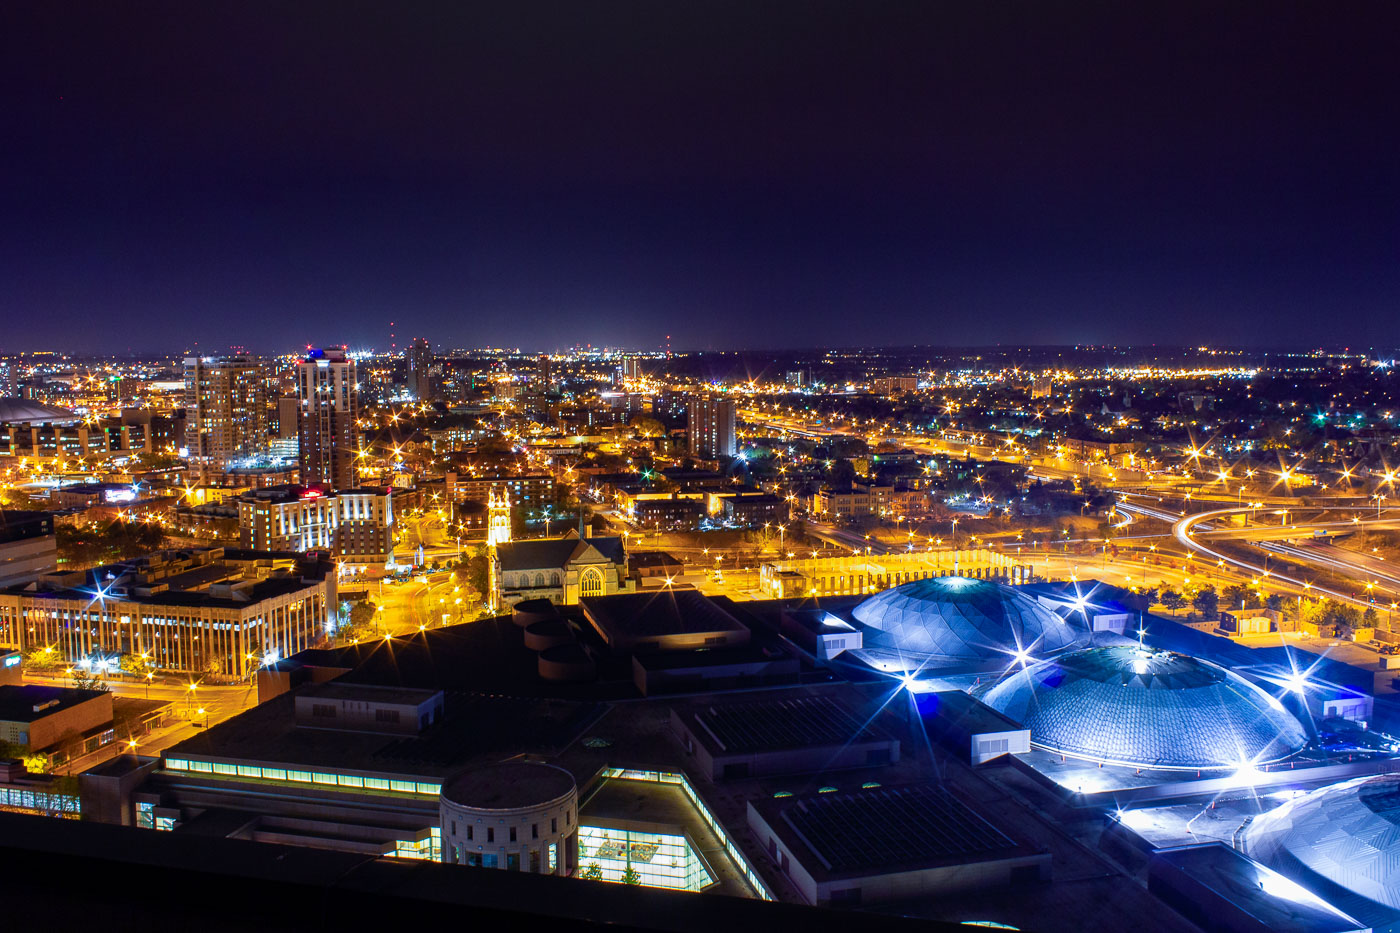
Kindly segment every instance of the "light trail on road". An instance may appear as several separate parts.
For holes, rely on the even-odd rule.
[[[1235,508],[1198,513],[1180,518],[1173,525],[1173,536],[1186,548],[1209,556],[1230,566],[1292,585],[1302,590],[1329,596],[1344,602],[1363,607],[1370,607],[1369,603],[1332,589],[1268,570],[1263,567],[1230,556],[1201,544],[1192,538],[1191,531],[1195,525],[1234,514],[1251,512],[1253,508]]]
[[[1294,558],[1306,562],[1327,566],[1345,573],[1351,571],[1374,577],[1377,581],[1384,580],[1391,584],[1392,588],[1400,587],[1400,577],[1367,567],[1296,546],[1274,542],[1259,542],[1259,547],[1270,552]]]

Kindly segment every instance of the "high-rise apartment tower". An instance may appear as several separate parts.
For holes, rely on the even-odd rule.
[[[692,453],[705,457],[733,456],[737,453],[736,436],[736,405],[732,399],[700,396],[692,396],[687,401],[688,431]]]
[[[359,448],[357,423],[358,399],[356,364],[343,347],[329,347],[310,351],[305,359],[298,364],[299,432],[300,481],[305,485],[324,483],[343,491],[357,487],[356,460]]]
[[[262,366],[249,355],[221,357],[189,357],[184,360],[185,406],[187,413],[185,442],[190,459],[198,464],[201,471],[210,466],[224,467],[234,460],[256,454],[266,446],[267,408]]]

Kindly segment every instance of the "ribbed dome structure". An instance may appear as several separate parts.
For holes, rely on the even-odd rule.
[[[971,661],[997,660],[1005,662],[1021,648],[1040,658],[1075,647],[1089,640],[1086,632],[1069,624],[1030,597],[1005,584],[962,577],[938,577],[910,582],[871,596],[855,607],[852,617],[867,629],[862,636],[866,653],[916,662],[931,658]]]
[[[1243,839],[1246,854],[1295,879],[1355,917],[1379,926],[1400,918],[1400,844],[1400,775],[1393,774],[1358,778],[1321,788],[1253,819]]]
[[[0,423],[71,423],[81,420],[81,416],[71,410],[19,397],[0,397]]]
[[[1268,693],[1226,669],[1194,657],[1130,645],[1086,649],[1034,664],[1003,679],[985,695],[984,702],[1030,729],[1032,744],[1071,756],[1102,762],[1165,769],[1236,769],[1286,758],[1307,744],[1307,735],[1301,723]]]

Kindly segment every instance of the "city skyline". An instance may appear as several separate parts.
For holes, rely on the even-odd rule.
[[[10,186],[0,312],[26,320],[26,341],[75,351],[180,349],[197,336],[202,346],[337,342],[376,347],[424,334],[449,345],[566,346],[577,343],[715,348],[905,344],[1080,343],[1283,345],[1370,345],[1385,341],[1400,288],[1393,261],[1400,235],[1392,212],[1398,127],[1384,91],[1400,81],[1387,41],[1394,12],[1366,5],[1337,16],[1300,5],[1192,11],[1101,10],[1078,21],[1048,10],[846,5],[521,7],[378,16],[373,7],[277,9],[272,26],[254,28],[252,12],[174,5],[142,15],[36,7],[14,18],[5,65],[9,123],[21,128],[0,158]]]
[[[1341,4],[999,4],[976,0],[525,0],[444,4],[327,0],[67,5],[23,0],[0,18],[0,605],[0,838],[17,917],[53,928],[319,930],[568,926],[570,933],[1011,929],[1057,933],[1400,933],[1400,213],[1395,0]]]
[[[432,343],[433,353],[468,356],[522,356],[632,358],[735,357],[739,359],[767,358],[773,365],[798,355],[816,357],[833,352],[847,355],[927,352],[931,368],[941,368],[931,360],[939,356],[956,357],[983,352],[1004,354],[1011,361],[1018,352],[1030,355],[1055,351],[1085,354],[1104,352],[1140,354],[1144,357],[1221,353],[1244,357],[1295,356],[1313,353],[1353,356],[1387,361],[1400,350],[1400,344],[1383,342],[1355,345],[1307,343],[1249,346],[1211,343],[1176,344],[1158,343],[1052,344],[1002,343],[978,344],[855,344],[831,346],[701,346],[580,343],[568,345],[455,345],[442,341]],[[56,344],[43,344],[11,349],[0,346],[0,357],[40,360],[51,355],[55,360],[178,362],[182,358],[217,359],[232,355],[246,355],[256,359],[280,359],[304,356],[313,346],[272,345],[259,349],[249,348],[246,343],[225,345],[193,343],[180,350],[176,345],[146,349],[81,351]],[[354,359],[384,359],[407,360],[412,344],[390,343],[387,337],[377,344],[347,345],[346,350]],[[326,346],[345,345],[328,339],[319,343]]]

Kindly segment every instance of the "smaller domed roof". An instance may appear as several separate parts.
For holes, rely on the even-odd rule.
[[[1400,774],[1361,777],[1320,788],[1254,818],[1244,834],[1245,853],[1285,874],[1310,882],[1317,875],[1352,896],[1328,898],[1358,919],[1369,920],[1378,927],[1392,921],[1400,906]]]
[[[0,423],[57,423],[74,422],[81,420],[81,416],[69,409],[48,405],[34,400],[17,397],[0,397]]]
[[[441,797],[448,802],[472,809],[507,810],[541,806],[573,792],[576,785],[571,773],[557,766],[537,762],[513,761],[474,769],[454,777],[443,786]]]
[[[866,628],[863,638],[866,653],[896,655],[909,659],[943,658],[964,661],[1006,660],[1022,649],[1041,657],[1076,647],[1088,641],[1087,633],[1073,626],[1013,586],[988,580],[951,576],[912,581],[866,598],[852,612],[853,618]]]

